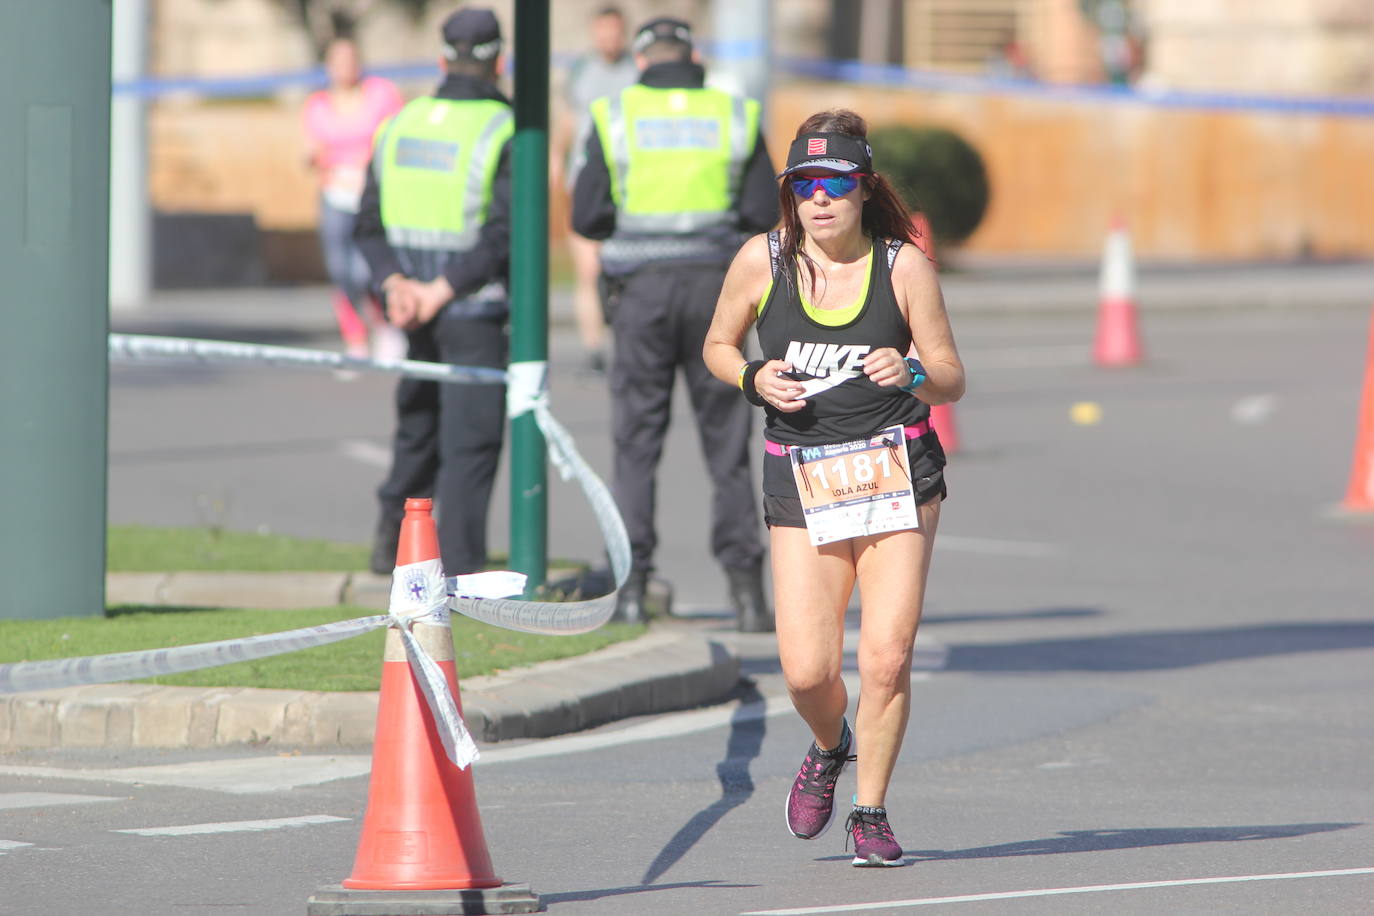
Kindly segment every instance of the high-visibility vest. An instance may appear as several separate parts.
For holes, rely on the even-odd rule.
[[[425,282],[438,276],[450,255],[474,249],[490,205],[493,186],[502,148],[515,131],[511,106],[496,100],[452,100],[429,97],[413,100],[379,130],[374,147],[373,167],[380,193],[380,211],[387,239],[408,275]],[[471,298],[484,300],[505,299],[504,283],[493,282]]]
[[[610,175],[611,193],[616,209],[616,228],[602,255],[615,257],[616,241],[669,242],[673,236],[686,243],[712,230],[731,228],[737,223],[736,207],[744,167],[758,140],[759,103],[720,90],[705,88],[657,88],[638,84],[592,103],[591,112]]]

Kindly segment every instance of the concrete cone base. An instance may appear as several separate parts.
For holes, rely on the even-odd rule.
[[[307,916],[478,916],[482,914],[523,914],[543,911],[539,897],[525,884],[505,884],[498,887],[482,889],[388,890],[355,890],[336,885],[321,887],[307,902]]]

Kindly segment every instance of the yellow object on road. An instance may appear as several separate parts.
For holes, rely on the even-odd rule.
[[[1070,410],[1070,418],[1074,424],[1083,426],[1094,425],[1100,422],[1102,415],[1102,411],[1099,403],[1088,401],[1082,401],[1073,404]]]

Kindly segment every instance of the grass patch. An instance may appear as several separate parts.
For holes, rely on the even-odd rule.
[[[366,546],[280,535],[237,532],[207,528],[183,528],[128,525],[108,528],[107,570],[113,572],[247,571],[301,571],[354,572],[368,569],[369,551]]]
[[[66,618],[30,621],[0,621],[0,663],[61,658],[187,645],[275,632],[370,615],[368,610],[345,607],[292,611],[226,610],[191,610],[134,606],[109,609],[107,618]],[[321,691],[371,691],[379,687],[384,629],[321,647],[259,660],[148,679],[144,683],[190,686],[234,686]],[[608,624],[591,633],[567,637],[543,636],[505,630],[456,615],[452,617],[457,672],[460,679],[582,654],[644,633],[643,625]]]

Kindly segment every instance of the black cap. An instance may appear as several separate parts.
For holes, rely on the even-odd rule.
[[[493,11],[483,8],[469,7],[458,10],[446,19],[441,28],[445,57],[451,61],[463,57],[484,61],[494,59],[501,50],[502,41],[499,23]]]
[[[872,149],[865,140],[845,133],[827,131],[805,133],[793,141],[789,149],[787,166],[779,177],[807,168],[824,169],[839,173],[845,173],[870,170],[872,165]]]
[[[669,17],[659,17],[649,21],[636,30],[632,43],[632,51],[638,55],[653,44],[666,41],[680,43],[689,47],[694,45],[690,25],[685,21]]]

